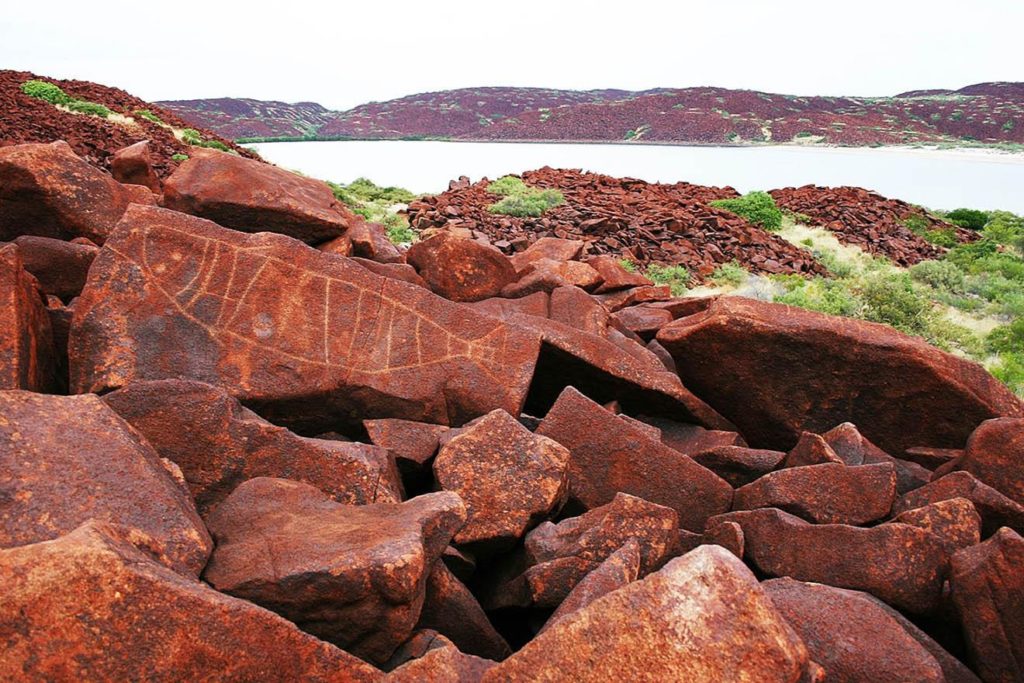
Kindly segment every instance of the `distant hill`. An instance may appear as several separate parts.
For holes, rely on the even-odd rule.
[[[923,90],[876,98],[797,96],[710,87],[675,89],[662,88],[639,92],[615,90],[576,91],[533,88],[471,88],[419,94],[334,112],[312,103],[290,104],[233,98],[160,102],[184,118],[231,138],[362,139],[435,138],[470,140],[548,140],[616,142],[635,141],[703,144],[784,143],[812,144],[821,143],[857,146],[923,143],[1024,144],[1024,83],[980,83],[956,90]]]

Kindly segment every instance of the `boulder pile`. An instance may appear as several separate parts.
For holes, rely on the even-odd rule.
[[[509,255],[450,225],[404,253],[386,243],[378,226],[358,220],[311,180],[212,150],[184,162],[146,202],[93,167],[66,188],[81,159],[59,142],[0,149],[0,224],[8,241],[0,247],[0,676],[12,680],[609,681],[1017,681],[1024,672],[1024,404],[979,367],[883,326],[739,298],[680,299],[620,265],[607,242],[552,233]],[[579,190],[602,207],[622,202],[629,180],[616,191]],[[638,236],[632,245],[646,250],[669,243]]]
[[[977,233],[951,224],[935,217],[920,208],[900,200],[888,198],[866,189],[854,187],[824,187],[809,185],[803,187],[778,189],[770,192],[780,208],[809,217],[815,225],[819,225],[835,233],[840,241],[856,246],[870,253],[886,257],[902,266],[910,266],[922,261],[941,257],[945,250],[928,241],[908,226],[908,219],[920,226],[919,231],[937,230],[951,233],[957,242],[964,243],[978,239]]]
[[[738,197],[736,190],[680,183],[668,185],[571,170],[544,168],[522,174],[523,181],[532,187],[557,189],[564,195],[565,203],[550,209],[538,218],[499,215],[487,209],[501,198],[487,191],[489,180],[454,182],[447,192],[412,203],[408,209],[412,226],[423,231],[435,227],[462,228],[472,231],[507,254],[520,252],[539,238],[552,237],[585,241],[588,256],[609,255],[639,263],[680,264],[700,281],[718,266],[735,260],[752,272],[824,274],[823,268],[805,251],[728,211],[708,205],[711,200]]]

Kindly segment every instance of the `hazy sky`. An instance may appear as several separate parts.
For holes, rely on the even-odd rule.
[[[1024,0],[860,0],[855,2],[718,0],[690,2],[645,0],[566,2],[555,0],[456,1],[266,2],[75,0],[44,0],[30,3],[6,3],[0,14],[0,67],[29,70],[53,77],[86,79],[121,88],[148,100],[235,96],[291,101],[312,100],[337,109],[429,90],[489,85],[635,89],[713,85],[797,94],[880,95],[921,88],[958,87],[981,81],[1024,80],[1024,58],[1020,51],[1020,30],[1024,23]]]

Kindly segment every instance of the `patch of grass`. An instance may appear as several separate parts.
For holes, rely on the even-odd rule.
[[[738,262],[734,261],[719,266],[713,271],[710,277],[711,282],[718,286],[738,286],[746,280],[749,274]]]
[[[48,82],[36,80],[29,80],[20,85],[21,91],[28,96],[45,101],[56,106],[62,107],[74,112],[106,118],[113,113],[109,108],[101,104],[76,99],[67,94],[58,86]]]
[[[906,217],[903,221],[904,225],[914,233],[926,241],[941,247],[952,248],[957,246],[958,244],[954,231],[950,229],[932,229],[927,218],[920,215],[913,215]]]
[[[690,277],[689,271],[681,265],[665,266],[657,264],[650,264],[645,271],[644,275],[656,285],[668,285],[673,296],[682,296],[686,293]]]
[[[418,239],[418,233],[410,227],[407,218],[392,209],[397,204],[407,204],[418,196],[405,189],[396,187],[382,187],[365,178],[359,178],[346,185],[325,181],[335,197],[352,211],[368,220],[381,223],[385,226],[389,239],[396,244],[408,244]]]
[[[818,277],[806,280],[798,276],[784,276],[771,279],[785,287],[784,292],[775,296],[774,301],[785,304],[833,315],[849,317],[859,317],[864,305],[861,299],[843,282],[828,278]]]
[[[628,272],[633,273],[637,272],[638,268],[635,262],[631,260],[626,258],[621,258],[618,262],[621,267]]]
[[[183,162],[189,159],[189,155],[181,153],[176,153],[171,156],[171,159],[176,162],[179,163]]]
[[[387,235],[390,241],[396,244],[409,244],[416,240],[417,236],[416,232],[412,230],[407,221],[402,215],[396,214],[388,214],[383,221]]]
[[[64,106],[70,111],[97,116],[103,118],[107,118],[113,113],[110,109],[103,105],[85,101],[73,101]]]
[[[196,129],[186,128],[181,131],[181,140],[186,144],[197,146],[203,141],[202,135]]]
[[[998,359],[990,368],[990,372],[998,379],[1004,383],[1019,396],[1024,398],[1024,352],[1008,352],[999,355]]]
[[[488,185],[488,192],[501,196],[501,200],[491,205],[488,210],[493,213],[518,217],[539,217],[549,209],[564,203],[564,196],[558,190],[533,188],[527,185],[519,178],[512,176],[506,176]]]
[[[713,206],[724,209],[742,217],[770,232],[778,231],[782,225],[782,213],[771,196],[767,192],[756,191],[738,198],[714,200],[709,203]]]
[[[160,125],[166,125],[161,119],[150,110],[146,109],[138,109],[140,110],[135,110],[134,115]]]
[[[488,192],[501,196],[508,196],[525,193],[530,189],[523,180],[515,176],[508,175],[490,183],[487,188]]]

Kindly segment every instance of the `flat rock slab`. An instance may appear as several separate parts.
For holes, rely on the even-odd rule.
[[[444,443],[433,464],[435,478],[441,489],[457,493],[467,506],[467,522],[454,537],[455,543],[477,554],[481,552],[490,553],[508,549],[530,529],[557,511],[565,501],[568,494],[569,450],[550,438],[532,433],[505,411],[495,410],[469,424]]]
[[[427,581],[425,598],[417,627],[421,629],[432,629],[450,639],[462,652],[495,661],[503,660],[512,652],[507,642],[494,628],[477,600],[469,590],[446,566],[444,562],[439,561],[434,564]]]
[[[978,544],[981,540],[981,518],[972,503],[965,498],[958,497],[940,501],[903,512],[893,518],[894,523],[908,524],[922,528],[942,539],[948,551],[951,555],[958,550]]]
[[[985,421],[972,433],[967,443],[963,454],[956,462],[955,469],[969,472],[981,481],[996,489],[1019,504],[1024,505],[1024,418],[1003,418]]]
[[[774,577],[788,576],[795,579],[868,592],[893,606],[914,614],[929,614],[938,610],[942,597],[942,585],[949,568],[949,556],[941,539],[918,527],[904,524],[885,524],[870,528],[836,524],[812,524],[780,510],[769,508],[729,513],[709,520],[709,528],[724,521],[734,521],[742,527],[745,543],[744,558],[760,571]]]
[[[172,461],[181,469],[200,513],[204,515],[226,497],[242,482],[257,477],[280,477],[307,483],[323,491],[342,504],[396,503],[402,500],[402,489],[392,457],[385,449],[365,444],[301,437],[264,420],[244,407],[223,388],[189,380],[157,380],[149,382],[137,382],[103,396],[103,401],[144,436],[160,455]]]
[[[688,457],[651,438],[645,431],[618,417],[569,386],[561,395],[537,430],[537,434],[550,438],[569,449],[569,496],[588,510],[610,502],[621,491],[676,510],[682,527],[692,531],[702,531],[707,518],[728,510],[732,499],[732,486]]]
[[[345,652],[304,633],[285,620],[246,601],[223,595],[200,582],[178,575],[149,557],[146,538],[131,530],[92,521],[55,540],[0,551],[0,582],[4,587],[4,598],[0,603],[0,629],[4,634],[4,647],[0,649],[0,670],[14,679],[114,681],[145,680],[170,683],[189,680],[369,682],[381,680],[382,673]]]
[[[850,466],[840,463],[827,463],[818,465],[789,468],[770,473],[734,492],[733,510],[743,510],[759,508],[779,508],[815,523],[861,525],[888,517],[896,496],[896,477],[894,465],[887,463],[859,466]]]
[[[71,531],[92,518],[137,529],[151,537],[153,551],[173,570],[195,577],[201,572],[212,549],[212,542],[186,489],[175,480],[151,446],[133,429],[95,395],[64,397],[4,390],[0,394],[0,492],[0,547],[18,546],[49,540]]]
[[[737,297],[722,297],[704,311],[662,327],[656,339],[674,356],[682,383],[736,424],[751,446],[784,450],[792,448],[802,430],[821,433],[847,420],[859,426],[866,437],[888,453],[903,453],[908,447],[921,446],[960,448],[979,422],[996,417],[1024,417],[1024,406],[1007,388],[978,365],[941,351],[920,339],[905,335],[886,326]]]
[[[311,243],[323,241],[342,235],[353,221],[352,214],[339,203],[326,183],[291,172],[263,162],[215,150],[193,147],[188,158],[164,182],[164,207],[211,220],[222,226],[245,232],[277,232]]]
[[[134,205],[92,267],[88,283],[77,305],[70,346],[73,390],[102,392],[134,381],[173,378],[193,379],[222,386],[273,422],[320,431],[335,429],[340,421],[358,425],[362,419],[393,417],[443,424],[460,424],[498,407],[518,415],[531,379],[540,341],[538,334],[524,332],[439,297],[410,284],[377,275],[349,261],[313,250],[292,239],[272,234],[245,235],[181,213]]]
[[[452,537],[465,521],[465,508],[455,494],[444,492],[421,496],[404,503],[360,506],[340,505],[312,486],[282,479],[256,478],[242,484],[208,516],[208,527],[218,544],[203,577],[218,590],[250,600],[289,619],[305,631],[343,647],[362,658],[382,664],[411,633],[419,617],[425,594],[427,577]]]
[[[45,299],[35,278],[26,271],[17,244],[0,245],[0,389],[22,389],[40,392],[51,389],[55,381],[55,359],[52,328]]]
[[[751,572],[737,559],[721,548],[707,545],[669,563],[662,570],[611,593],[556,622],[514,655],[486,673],[483,681],[537,680],[608,681],[633,680],[670,681],[708,681],[747,680],[789,682],[798,681],[808,665],[808,650],[772,604]]]
[[[924,486],[902,496],[894,503],[893,514],[895,515],[931,504],[960,497],[970,501],[982,519],[982,537],[988,537],[1004,526],[1009,527],[1020,533],[1024,533],[1024,507],[1004,495],[995,489],[979,481],[969,472],[958,471],[947,474]]]
[[[403,473],[415,474],[420,472],[438,452],[440,438],[450,429],[446,426],[391,418],[372,420],[364,420],[363,425],[371,442],[388,450],[395,457],[399,470]]]
[[[507,285],[516,280],[516,270],[512,263],[501,251],[473,240],[458,238],[447,232],[441,232],[431,237],[415,243],[406,254],[407,260],[425,281],[432,291],[450,300],[467,302],[478,301],[495,296]]]
[[[753,449],[741,446],[718,446],[693,454],[694,461],[714,472],[734,487],[738,488],[750,483],[770,472],[781,464],[786,454],[780,451]]]
[[[84,286],[89,268],[99,250],[95,245],[77,242],[70,242],[51,238],[28,235],[24,235],[15,239],[25,268],[36,277],[43,292],[67,300],[79,294]]]

